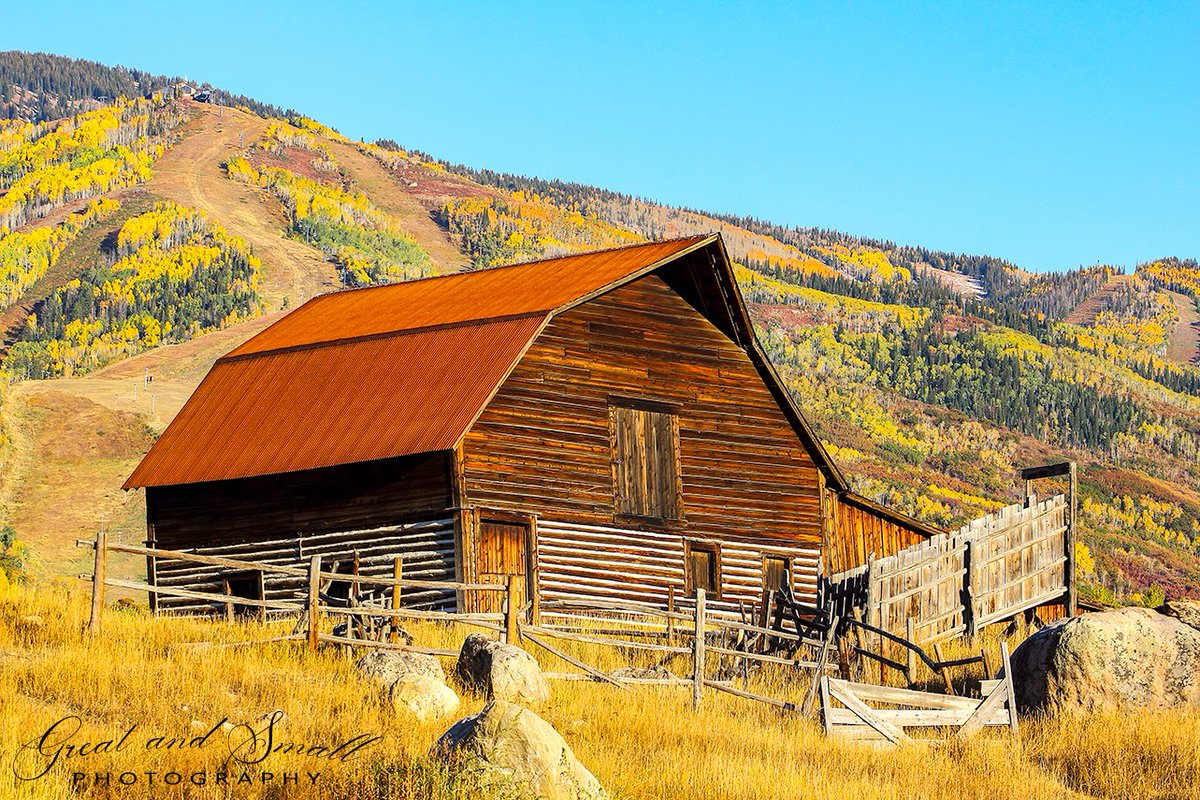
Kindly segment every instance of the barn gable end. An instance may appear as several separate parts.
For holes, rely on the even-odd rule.
[[[590,593],[644,601],[661,600],[673,586],[679,598],[690,592],[684,546],[716,547],[722,601],[761,601],[766,557],[787,559],[797,593],[814,598],[822,531],[819,471],[745,351],[654,274],[558,314],[537,338],[463,440],[462,453],[466,502],[486,518],[489,510],[523,511],[537,516],[539,594],[545,599]],[[628,407],[652,409],[675,422],[681,505],[676,519],[652,519],[621,512],[614,475],[614,413]]]

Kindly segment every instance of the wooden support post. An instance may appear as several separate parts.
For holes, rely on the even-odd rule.
[[[99,634],[101,627],[101,618],[103,610],[106,566],[107,538],[106,532],[102,528],[97,534],[95,544],[93,577],[92,586],[92,598],[88,630],[91,637]]]
[[[229,598],[224,602],[226,621],[232,623],[235,618],[235,611],[232,599],[232,589],[229,578],[225,577],[223,580],[223,587],[225,595]]]
[[[519,644],[519,634],[517,622],[520,610],[518,600],[518,586],[522,576],[514,575],[509,575],[507,579],[505,607],[505,641],[510,644]]]
[[[1075,552],[1076,542],[1076,523],[1078,487],[1076,462],[1072,461],[1069,467],[1069,497],[1067,533],[1065,545],[1065,551],[1066,561],[1065,572],[1067,587],[1066,613],[1069,618],[1078,615],[1078,605]]]
[[[905,648],[907,656],[906,671],[906,679],[910,688],[916,683],[916,675],[918,659],[916,651],[911,648]],[[906,618],[906,637],[909,643],[915,645],[915,619],[910,616]]]
[[[401,584],[403,572],[403,561],[402,557],[398,556],[394,560],[394,569],[393,573],[394,583],[392,588],[391,603],[392,610],[399,610],[402,606],[402,588]],[[390,624],[389,641],[394,644],[399,642],[399,622],[398,617],[392,617]]]
[[[673,615],[676,611],[676,604],[675,587],[672,583],[669,587],[668,602],[668,612]],[[674,623],[674,618],[669,616],[666,623],[667,627],[667,645],[673,645],[675,636]]]
[[[316,655],[319,645],[319,608],[320,586],[320,571],[321,559],[319,555],[313,555],[310,564],[307,611],[308,619],[308,643],[310,652]]]
[[[697,587],[696,594],[694,639],[693,646],[694,663],[693,688],[693,707],[698,710],[701,706],[705,672],[705,631],[706,623],[705,590]]]
[[[943,681],[945,690],[947,695],[954,696],[955,693],[952,681],[946,667],[941,667],[939,673]],[[945,661],[940,642],[932,647],[936,660],[940,663]]]

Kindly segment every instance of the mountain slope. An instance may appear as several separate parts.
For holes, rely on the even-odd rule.
[[[1079,460],[1083,485],[1081,566],[1090,596],[1107,601],[1150,602],[1162,595],[1200,594],[1200,371],[1187,364],[1195,347],[1195,300],[1200,274],[1194,261],[1160,258],[1129,276],[1103,266],[1039,276],[996,258],[955,254],[664,206],[591,187],[473,170],[404,151],[391,142],[357,143],[316,122],[258,104],[237,109],[181,99],[149,100],[152,128],[129,146],[149,154],[148,171],[131,184],[99,188],[37,208],[37,217],[13,232],[0,231],[0,278],[11,273],[12,299],[0,292],[0,314],[12,348],[0,369],[13,382],[0,397],[0,520],[36,543],[48,570],[71,571],[71,541],[103,523],[132,540],[141,537],[140,498],[114,489],[201,378],[211,361],[305,298],[339,287],[480,267],[653,238],[720,231],[738,265],[738,277],[764,344],[800,404],[862,493],[937,524],[951,527],[1017,497],[1016,468],[1063,458]],[[0,126],[0,204],[12,190],[3,166],[36,152],[56,121]],[[68,230],[60,226],[101,198],[116,205]],[[38,170],[81,158],[73,143]],[[227,261],[194,260],[215,247]],[[60,243],[30,251],[34,237]],[[53,445],[63,436],[75,443],[68,452]],[[75,504],[72,514],[53,513],[64,501]],[[87,467],[81,453],[106,453]],[[123,431],[115,448],[109,430]]]

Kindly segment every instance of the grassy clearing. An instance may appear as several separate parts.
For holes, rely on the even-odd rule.
[[[473,796],[469,786],[456,784],[426,753],[452,720],[423,724],[393,710],[352,670],[352,656],[332,648],[313,658],[293,644],[222,648],[190,648],[189,641],[233,642],[267,635],[262,626],[151,618],[138,608],[108,611],[102,637],[89,642],[80,635],[88,599],[78,586],[61,581],[2,591],[0,601],[0,796],[28,798],[108,797],[206,797],[439,798]],[[555,682],[553,700],[537,711],[566,736],[580,758],[618,798],[1054,798],[1080,796],[1147,798],[1200,798],[1200,727],[1189,715],[1140,713],[1024,722],[1019,742],[993,731],[965,745],[878,750],[827,740],[816,723],[732,697],[707,692],[703,711],[692,711],[687,688],[639,687],[624,690],[593,683]],[[288,716],[275,733],[287,742],[337,743],[366,732],[382,739],[345,761],[277,753],[260,766],[246,768],[255,784],[215,786],[211,782],[228,750],[216,734],[207,748],[146,750],[145,741],[155,735],[188,739],[202,735],[225,717],[233,724],[251,723],[278,708]],[[123,752],[65,758],[38,781],[17,781],[11,765],[21,746],[67,715],[83,719],[76,740],[116,739],[132,725],[138,725]],[[72,770],[136,772],[144,777],[133,787],[70,789]],[[454,649],[462,640],[464,629],[432,624],[411,629],[420,643]],[[315,788],[261,784],[261,771],[322,773]],[[799,698],[805,687],[778,671],[753,678],[751,686]],[[607,667],[628,662],[610,650],[581,644],[570,649]],[[184,774],[184,787],[147,786],[145,772]],[[479,710],[484,700],[464,694],[461,715]],[[185,784],[192,772],[208,772],[210,783],[202,787]],[[570,669],[547,654],[538,653],[547,669]],[[39,763],[26,755],[18,764],[27,772]]]

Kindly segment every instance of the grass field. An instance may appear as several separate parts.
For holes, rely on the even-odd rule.
[[[334,648],[313,657],[293,643],[239,647],[192,647],[189,642],[235,642],[266,635],[261,626],[153,618],[135,606],[109,609],[101,637],[90,641],[80,634],[88,608],[82,585],[57,579],[31,588],[7,587],[0,600],[0,796],[18,798],[119,797],[215,797],[433,798],[473,796],[469,786],[457,782],[427,755],[430,747],[453,720],[424,724],[392,710],[352,668],[352,656]],[[554,682],[551,702],[537,711],[563,733],[582,762],[619,798],[1179,798],[1200,797],[1200,728],[1189,714],[1129,711],[1118,715],[1024,721],[1019,739],[992,730],[968,743],[937,747],[922,745],[884,751],[827,740],[817,723],[726,695],[707,694],[702,711],[692,710],[688,689]],[[220,730],[201,747],[146,747],[155,736],[193,741],[225,720],[254,725],[277,708],[287,715],[274,729],[275,742],[334,745],[364,733],[379,739],[344,761],[278,752],[256,766],[221,765],[230,748]],[[456,648],[465,632],[457,627],[432,624],[413,630],[420,644]],[[135,725],[121,752],[61,754],[52,765],[59,744],[118,740]],[[72,772],[137,773],[135,786],[95,787],[89,778],[72,790]],[[779,673],[756,679],[757,688],[799,695],[805,687]],[[58,720],[79,717],[80,729],[67,741],[75,722],[64,723],[47,739],[46,756],[21,745],[37,739]],[[218,770],[237,777],[244,770],[252,784],[214,785]],[[167,789],[160,781],[171,770],[183,775],[185,784]],[[462,716],[482,707],[483,699],[465,694]],[[280,786],[283,773],[298,773],[302,783]],[[239,727],[231,734],[234,748],[249,734]],[[187,784],[195,772],[207,775],[205,786]],[[965,650],[996,644],[992,640],[964,645]],[[37,780],[20,780],[45,768],[49,771]],[[307,772],[321,773],[316,785],[308,783]],[[547,668],[564,668],[542,653]]]

